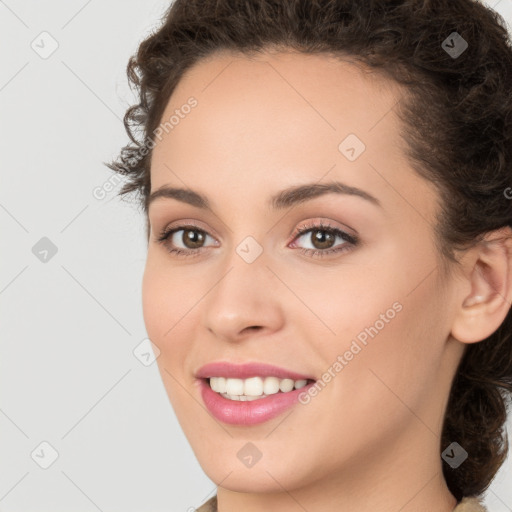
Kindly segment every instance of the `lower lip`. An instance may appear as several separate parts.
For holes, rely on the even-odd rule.
[[[299,394],[305,391],[315,383],[313,382],[303,387],[286,393],[280,392],[261,399],[249,401],[237,401],[224,398],[218,393],[212,390],[208,382],[204,379],[200,379],[201,396],[207,408],[215,418],[227,424],[242,425],[254,425],[262,423],[276,417],[297,403]]]

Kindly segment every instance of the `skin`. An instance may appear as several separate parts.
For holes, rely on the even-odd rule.
[[[495,331],[504,319],[511,299],[510,244],[490,241],[463,254],[461,270],[443,277],[432,230],[439,207],[437,190],[415,173],[406,158],[395,107],[405,93],[393,81],[366,72],[359,66],[325,56],[268,51],[254,58],[225,52],[199,62],[179,81],[162,118],[167,119],[193,95],[199,104],[154,147],[151,170],[152,192],[164,186],[188,187],[208,197],[214,214],[172,198],[159,198],[150,205],[148,215],[151,228],[143,284],[143,313],[148,335],[161,352],[157,362],[167,392],[180,424],[205,472],[217,485],[220,512],[265,510],[270,511],[418,512],[454,510],[456,503],[442,476],[440,433],[451,383],[466,344],[480,341]],[[261,361],[320,378],[365,328],[372,325],[397,302],[403,307],[307,405],[298,404],[273,420],[254,426],[233,426],[216,421],[204,407],[194,374],[202,365],[214,361],[246,362]],[[360,197],[331,193],[276,212],[266,205],[271,195],[290,186],[337,180],[361,189],[379,199],[380,207]],[[155,241],[163,229],[192,221],[208,234],[199,255],[187,257],[171,254],[166,246]],[[329,245],[315,245],[311,232],[293,238],[294,230],[303,225],[313,226],[321,220],[361,239],[356,247],[338,237]],[[366,150],[352,163],[338,149],[340,142],[351,132],[364,142]],[[264,251],[253,263],[246,263],[235,250],[247,236],[252,236]],[[250,440],[263,455],[250,469],[239,460],[236,453]],[[348,250],[320,258],[300,252],[300,248],[338,248],[344,245]],[[171,240],[184,251],[202,245],[184,245],[181,230]]]

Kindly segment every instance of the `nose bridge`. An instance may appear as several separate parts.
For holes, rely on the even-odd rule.
[[[230,257],[226,257],[221,274],[212,287],[205,303],[204,318],[204,324],[208,329],[225,338],[234,338],[244,329],[248,327],[269,327],[275,330],[282,318],[282,313],[275,287],[275,278],[267,266],[268,260],[262,246],[251,235],[243,239],[238,245],[234,246]]]

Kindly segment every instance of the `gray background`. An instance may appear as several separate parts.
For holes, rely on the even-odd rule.
[[[0,44],[3,52],[0,79],[2,185],[0,189],[0,300],[1,322],[0,367],[0,512],[55,511],[189,511],[215,493],[215,485],[203,474],[172,412],[155,364],[148,364],[141,300],[141,283],[145,258],[144,219],[136,204],[118,199],[119,179],[101,163],[110,160],[127,140],[121,121],[127,106],[135,101],[125,78],[126,63],[144,37],[157,25],[169,0],[15,2],[0,0]],[[512,472],[510,456],[485,496],[491,512],[512,511]],[[508,21],[512,20],[512,0],[488,1]]]

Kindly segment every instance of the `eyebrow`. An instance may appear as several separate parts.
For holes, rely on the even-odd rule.
[[[330,193],[355,196],[360,197],[382,208],[380,201],[372,195],[360,189],[337,181],[325,184],[313,183],[295,186],[282,190],[270,198],[268,202],[269,206],[276,210],[284,209]],[[177,188],[164,186],[150,194],[147,204],[148,207],[155,200],[161,198],[171,198],[211,212],[213,212],[207,197],[190,189]]]

